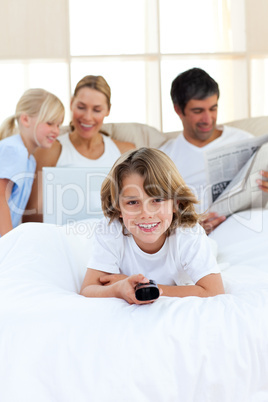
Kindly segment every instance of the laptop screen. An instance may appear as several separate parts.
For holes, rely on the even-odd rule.
[[[102,183],[109,172],[111,168],[70,167],[43,167],[43,222],[61,225],[74,222],[75,221],[93,218],[99,218],[103,217],[101,206],[100,193]]]

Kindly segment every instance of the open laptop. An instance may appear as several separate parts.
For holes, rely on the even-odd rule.
[[[102,183],[109,172],[111,168],[67,167],[43,167],[43,222],[61,225],[84,219],[95,218],[99,218],[103,217],[101,206],[100,193]]]

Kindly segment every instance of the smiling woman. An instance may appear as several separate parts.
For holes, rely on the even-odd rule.
[[[69,132],[61,136],[55,142],[49,152],[43,150],[35,152],[35,157],[37,162],[36,177],[34,181],[32,192],[26,209],[35,211],[30,215],[25,215],[24,222],[29,221],[42,221],[42,210],[41,177],[42,168],[50,166],[65,167],[92,167],[111,168],[114,163],[121,154],[136,147],[132,143],[119,141],[111,139],[107,134],[101,131],[101,128],[105,117],[109,115],[111,106],[111,90],[105,79],[101,76],[88,75],[81,79],[77,84],[71,102],[71,106],[72,120],[70,124],[70,134]]]

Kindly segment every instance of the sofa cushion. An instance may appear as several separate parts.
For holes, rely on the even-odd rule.
[[[231,126],[247,131],[255,136],[259,136],[264,134],[268,134],[268,116],[261,116],[259,117],[246,118],[244,119],[238,120],[226,123],[226,125]]]
[[[102,131],[105,132],[115,139],[134,143],[137,148],[145,146],[147,147],[156,148],[160,147],[166,141],[171,138],[175,138],[179,134],[178,132],[170,133],[163,133],[151,126],[145,124],[137,123],[107,123],[102,126]]]
[[[132,122],[134,123],[107,123],[102,125],[102,131],[106,133],[115,139],[134,143],[137,148],[145,146],[154,148],[158,148],[170,139],[175,138],[179,135],[178,131],[164,133],[153,127],[145,124]],[[225,123],[224,124],[238,128],[247,131],[256,136],[268,133],[268,116],[259,116],[261,117],[248,118]],[[61,134],[69,131],[69,126],[65,126],[61,128]]]

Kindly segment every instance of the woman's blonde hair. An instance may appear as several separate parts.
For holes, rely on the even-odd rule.
[[[162,151],[155,149],[144,147],[124,154],[117,160],[102,185],[101,194],[102,209],[105,216],[110,218],[110,222],[116,219],[120,221],[123,227],[123,221],[120,215],[119,197],[123,188],[123,180],[128,176],[132,174],[138,174],[144,178],[144,191],[151,197],[157,197],[167,199],[172,199],[174,203],[174,210],[172,222],[166,234],[169,235],[179,226],[190,227],[194,226],[199,220],[199,215],[196,213],[194,205],[198,203],[197,199],[185,183],[171,159]]]
[[[108,108],[110,111],[111,105],[111,91],[110,87],[106,81],[102,76],[86,75],[88,76],[83,77],[77,84],[75,88],[73,97],[76,97],[80,89],[86,87],[94,89],[100,92],[105,95],[107,103]]]
[[[64,117],[64,107],[60,99],[53,94],[43,89],[37,88],[26,90],[18,102],[16,108],[15,114],[5,120],[0,128],[0,139],[10,136],[16,132],[16,121],[19,128],[19,119],[22,114],[25,114],[31,117],[37,117],[36,126],[40,123],[49,122],[63,121]]]

